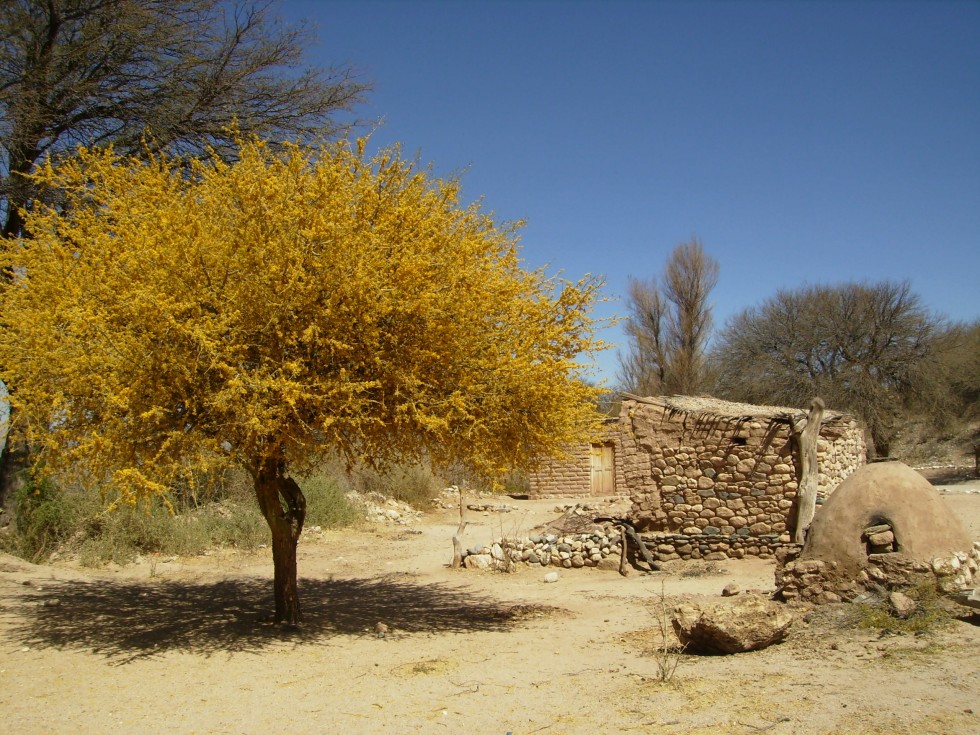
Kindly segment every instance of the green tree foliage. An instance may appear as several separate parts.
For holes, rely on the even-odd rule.
[[[627,303],[630,315],[625,328],[630,340],[627,354],[620,357],[619,381],[626,390],[643,395],[680,394],[697,394],[703,386],[705,379],[705,351],[712,324],[711,309],[708,299],[719,278],[719,267],[717,261],[705,253],[701,242],[696,238],[675,247],[660,278],[646,280],[630,279]]]
[[[885,456],[906,410],[914,405],[932,410],[945,399],[945,379],[940,359],[943,322],[926,310],[908,283],[880,282],[807,287],[780,291],[758,307],[750,308],[732,318],[721,333],[711,356],[718,372],[717,393],[731,400],[798,406],[817,394],[835,408],[851,411],[865,422],[875,453]]]
[[[45,155],[73,150],[77,146],[113,141],[121,151],[137,152],[145,136],[173,151],[199,151],[203,145],[230,147],[229,128],[234,122],[242,132],[270,138],[324,136],[339,130],[333,116],[357,104],[366,88],[348,68],[302,69],[302,52],[311,37],[304,28],[286,29],[274,21],[272,4],[242,0],[4,0],[0,8],[0,213],[4,236],[20,234],[23,225],[18,210],[34,196],[28,176]]]
[[[599,390],[584,382],[579,359],[597,347],[590,311],[600,285],[589,278],[573,284],[521,268],[514,227],[499,227],[475,205],[460,206],[458,181],[436,181],[389,149],[370,159],[343,142],[315,149],[247,142],[228,163],[216,156],[188,161],[159,154],[136,158],[82,150],[77,158],[43,170],[40,182],[62,192],[67,207],[36,206],[29,213],[30,245],[10,248],[0,262],[15,278],[2,290],[4,319],[0,332],[0,376],[11,385],[16,418],[46,469],[113,488],[121,504],[156,495],[223,465],[234,464],[250,473],[261,510],[272,531],[277,621],[299,621],[295,548],[305,520],[306,499],[295,479],[333,449],[352,464],[424,457],[445,464],[459,459],[489,475],[527,466],[592,432]]]

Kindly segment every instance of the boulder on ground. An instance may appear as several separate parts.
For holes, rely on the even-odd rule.
[[[493,557],[489,554],[467,555],[464,560],[464,566],[468,569],[489,569],[493,567],[494,561]]]
[[[784,640],[793,622],[793,615],[782,606],[760,595],[745,595],[707,602],[682,604],[676,608],[672,620],[673,627],[681,643],[689,651],[696,653],[719,654],[729,654],[762,649]]]

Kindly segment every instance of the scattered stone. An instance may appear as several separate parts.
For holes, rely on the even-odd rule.
[[[468,504],[467,508],[472,511],[487,513],[495,512],[498,513],[503,513],[512,512],[516,510],[513,506],[509,506],[504,504]]]
[[[365,508],[367,518],[370,522],[387,524],[406,525],[422,517],[423,513],[402,502],[387,498],[381,494],[376,492],[361,494],[354,492],[346,494],[353,503],[359,504]]]
[[[723,588],[722,593],[722,597],[732,597],[738,595],[741,591],[739,587],[736,583],[729,583]]]
[[[904,619],[908,619],[915,613],[918,608],[916,601],[899,591],[892,591],[888,597],[889,605],[897,617]]]
[[[555,583],[559,580],[560,574],[556,571],[552,571],[544,574],[543,581],[546,583]]]

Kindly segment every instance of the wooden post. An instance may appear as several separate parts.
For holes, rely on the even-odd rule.
[[[624,529],[628,537],[632,539],[636,544],[639,551],[643,558],[649,566],[652,571],[660,571],[660,565],[654,558],[634,528],[630,525],[625,525]]]
[[[621,553],[619,569],[619,574],[623,576],[628,576],[629,572],[627,562],[627,538],[625,525],[620,525],[621,545]]]
[[[460,488],[459,497],[459,504],[460,522],[455,534],[452,539],[453,547],[453,556],[451,568],[460,568],[463,562],[461,537],[467,525],[466,515],[466,507],[464,499],[464,492]]]
[[[804,542],[806,531],[814,518],[819,478],[819,465],[817,448],[819,433],[825,405],[822,399],[816,397],[812,400],[808,416],[805,420],[793,425],[792,430],[798,437],[800,465],[800,475],[798,493],[798,508],[794,542],[800,544]],[[800,426],[805,422],[805,426],[799,431]]]

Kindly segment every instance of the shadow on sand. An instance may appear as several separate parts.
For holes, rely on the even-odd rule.
[[[140,583],[108,581],[46,583],[43,590],[33,589],[5,600],[4,607],[18,614],[8,634],[22,645],[87,650],[122,663],[137,658],[156,655],[169,651],[190,651],[205,655],[234,652],[257,652],[275,645],[325,642],[339,635],[372,635],[375,624],[381,620],[396,630],[411,633],[450,634],[509,630],[519,624],[524,608],[442,583],[419,584],[378,579],[300,580],[303,623],[299,629],[283,629],[262,620],[273,607],[271,579],[237,579],[205,584],[165,581]]]

